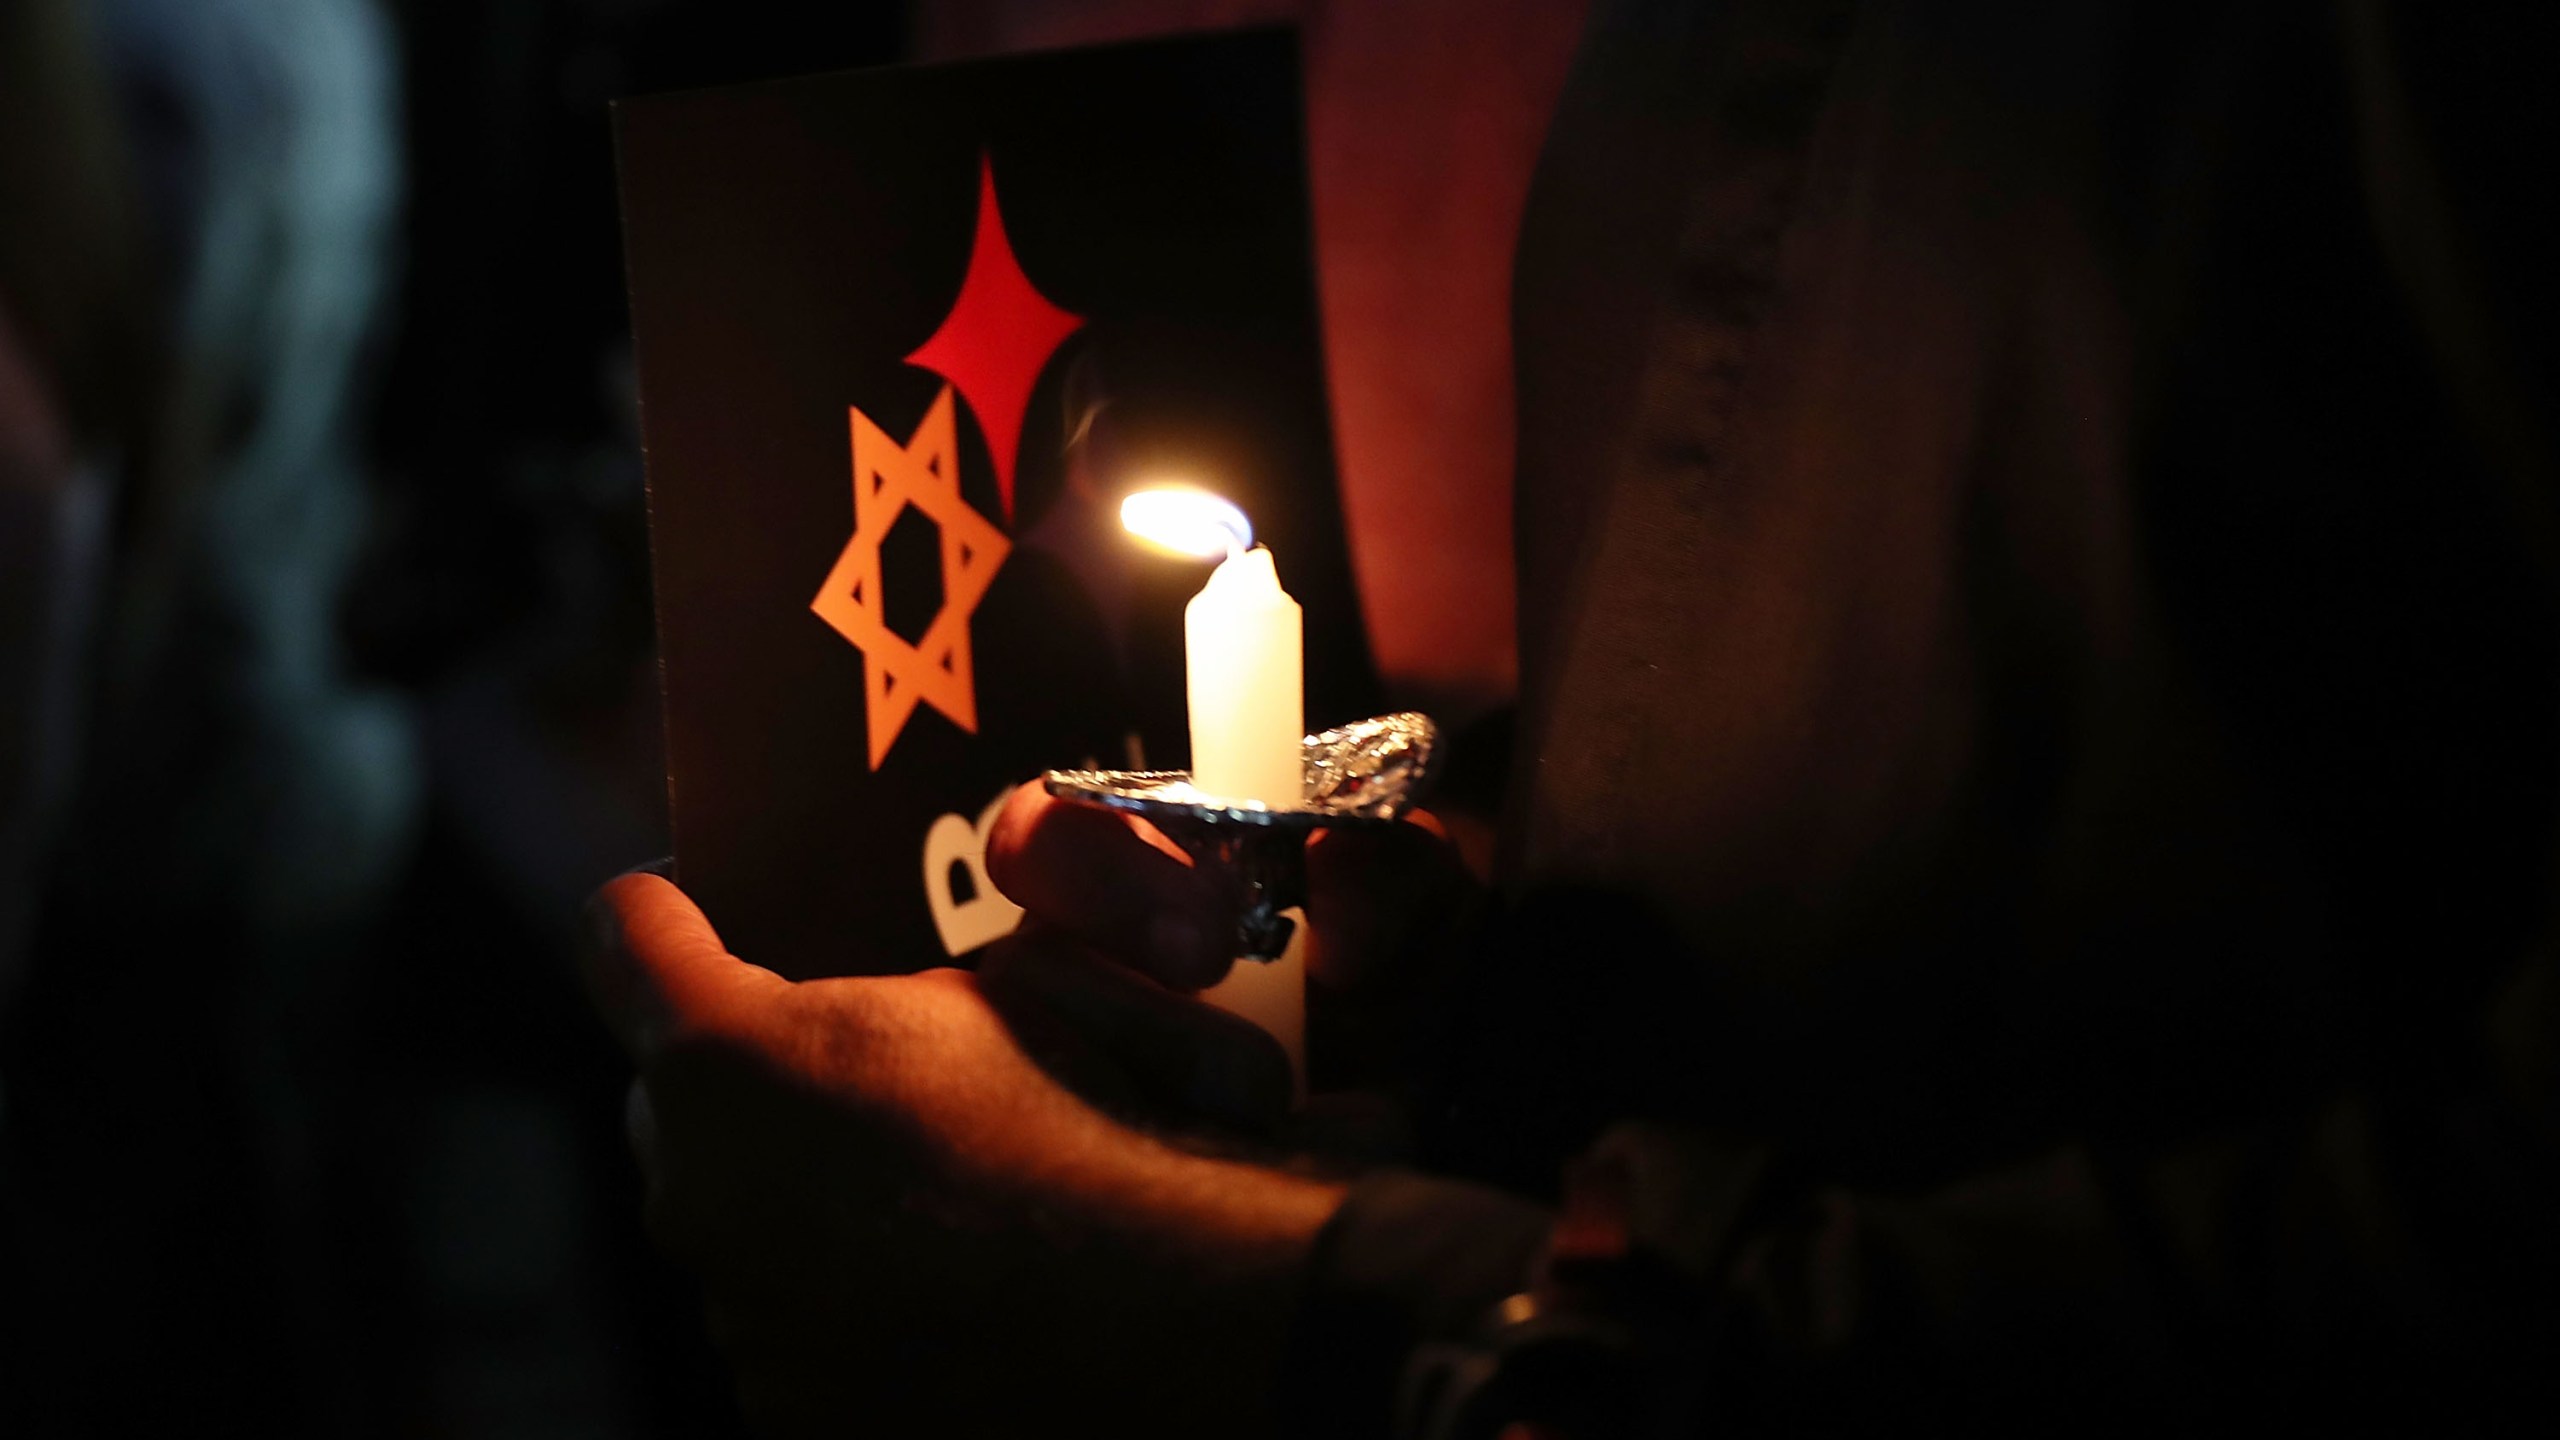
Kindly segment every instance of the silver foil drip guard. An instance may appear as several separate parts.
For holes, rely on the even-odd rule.
[[[1145,819],[1202,864],[1214,863],[1233,873],[1245,887],[1248,902],[1239,920],[1238,953],[1245,958],[1276,960],[1285,950],[1295,925],[1283,912],[1305,899],[1304,848],[1311,833],[1321,829],[1392,824],[1419,805],[1439,759],[1439,735],[1434,721],[1417,712],[1374,717],[1303,738],[1303,796],[1296,806],[1273,806],[1211,795],[1194,788],[1188,771],[1048,771],[1044,783],[1049,794],[1072,802],[1134,814]]]

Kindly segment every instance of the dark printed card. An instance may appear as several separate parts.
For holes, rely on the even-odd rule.
[[[1180,626],[1205,567],[1145,551],[1119,530],[1117,504],[1129,489],[1179,479],[1243,505],[1305,612],[1309,725],[1368,714],[1375,696],[1342,531],[1315,318],[1294,36],[1267,30],[957,65],[844,73],[628,101],[617,107],[627,267],[640,376],[679,877],[737,953],[790,975],[911,971],[961,956],[1010,929],[1016,913],[987,883],[980,858],[991,809],[1007,788],[1053,766],[1187,764]]]

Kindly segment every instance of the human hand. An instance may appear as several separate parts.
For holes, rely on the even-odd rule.
[[[767,1433],[1011,1434],[1037,1428],[1121,1434],[1251,1434],[1268,1427],[1266,1396],[1307,1246],[1340,1196],[1331,1186],[1182,1152],[1109,1118],[1035,1063],[989,990],[1010,986],[957,971],[793,982],[728,955],[702,914],[670,883],[638,873],[612,882],[595,898],[587,971],[598,1008],[641,1070],[632,1113],[652,1236],[702,1281],[715,1338],[732,1364],[749,1417]],[[998,974],[1024,975],[1062,956],[1027,937],[988,959]]]
[[[1175,990],[1193,991],[1216,984],[1234,963],[1237,920],[1245,897],[1229,875],[1200,865],[1142,820],[1053,798],[1035,782],[1015,790],[990,831],[986,862],[992,883],[1026,911],[1028,923],[1068,935]],[[1421,941],[1441,928],[1476,893],[1476,884],[1435,818],[1421,812],[1396,825],[1320,832],[1306,851],[1309,975],[1320,984],[1349,989],[1392,977]]]

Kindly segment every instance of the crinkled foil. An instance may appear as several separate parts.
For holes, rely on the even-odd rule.
[[[1282,912],[1304,899],[1303,849],[1308,835],[1319,828],[1392,823],[1421,803],[1439,750],[1437,726],[1424,714],[1407,712],[1375,717],[1304,738],[1304,798],[1293,807],[1207,795],[1192,785],[1187,771],[1050,771],[1045,779],[1047,792],[1063,799],[1140,815],[1202,862],[1225,865],[1244,883],[1250,901],[1239,925],[1239,952],[1246,958],[1270,960],[1282,954],[1294,925]]]

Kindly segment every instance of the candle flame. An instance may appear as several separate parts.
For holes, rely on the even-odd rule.
[[[1120,513],[1124,527],[1140,538],[1174,553],[1205,559],[1238,554],[1253,544],[1253,531],[1245,514],[1233,503],[1204,491],[1186,488],[1159,488],[1132,493],[1123,500]]]

